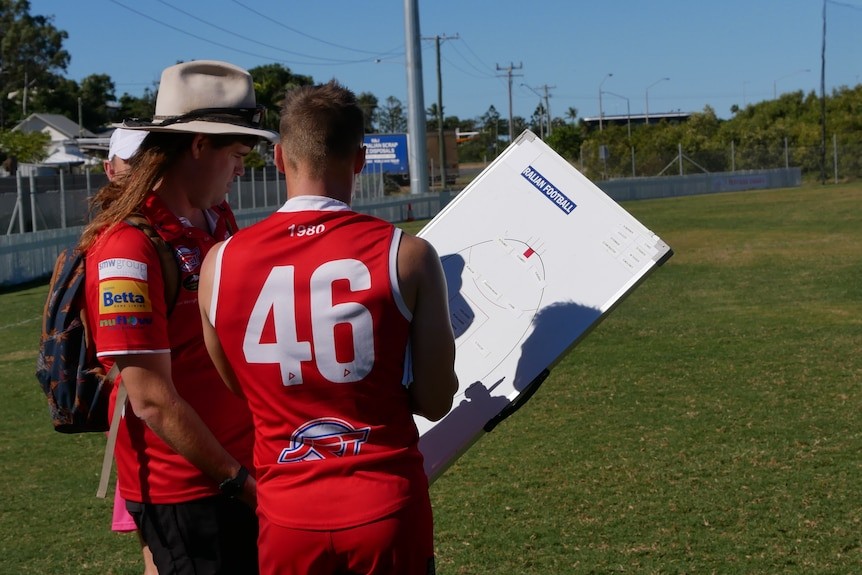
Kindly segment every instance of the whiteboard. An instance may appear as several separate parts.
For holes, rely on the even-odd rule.
[[[448,285],[450,314],[456,341],[455,369],[460,381],[450,412],[436,423],[415,415],[427,475],[432,482],[477,440],[524,403],[534,393],[552,367],[652,271],[672,255],[672,249],[531,132],[525,131],[448,205],[417,234],[433,244],[441,258]]]

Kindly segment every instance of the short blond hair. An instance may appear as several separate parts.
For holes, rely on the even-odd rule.
[[[325,84],[299,87],[288,91],[284,100],[280,117],[280,142],[285,151],[287,161],[295,170],[301,162],[313,177],[320,177],[331,165],[351,160],[363,143],[364,129],[364,116],[354,93],[334,80]]]

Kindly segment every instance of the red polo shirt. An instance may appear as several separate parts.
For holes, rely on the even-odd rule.
[[[123,222],[103,232],[86,254],[86,267],[87,316],[99,358],[108,370],[117,355],[171,353],[172,379],[178,392],[200,416],[223,446],[245,466],[252,468],[253,429],[251,417],[244,401],[229,391],[215,369],[204,346],[198,304],[198,281],[202,259],[213,245],[229,236],[229,229],[236,229],[233,215],[226,203],[206,211],[212,233],[186,224],[170,212],[158,196],[151,195],[140,211],[172,248],[180,270],[180,288],[173,312],[167,317],[161,266],[156,249],[141,231]],[[217,484],[175,452],[131,412],[128,403],[118,433],[115,451],[121,496],[130,501],[169,504],[193,500],[217,494]]]

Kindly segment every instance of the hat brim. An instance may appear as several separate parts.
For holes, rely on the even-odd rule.
[[[154,132],[195,133],[218,135],[250,135],[266,139],[273,143],[278,143],[280,137],[278,133],[267,130],[226,123],[208,121],[195,120],[161,127],[159,124],[148,124],[142,125],[137,122],[131,125],[125,122],[116,125],[124,129]]]

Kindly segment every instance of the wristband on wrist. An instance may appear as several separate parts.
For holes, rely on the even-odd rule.
[[[219,489],[221,493],[229,497],[235,497],[241,493],[244,485],[248,477],[249,473],[245,466],[241,466],[236,476],[225,480],[219,484]]]

